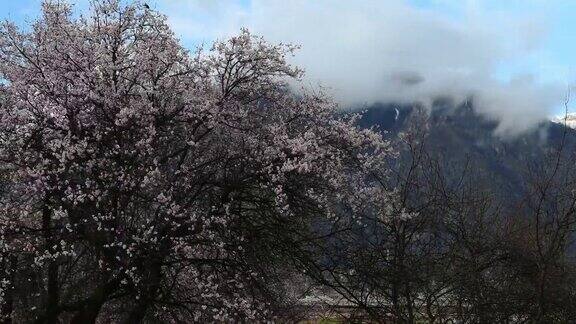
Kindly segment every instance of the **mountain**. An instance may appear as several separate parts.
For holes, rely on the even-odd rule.
[[[476,112],[471,102],[456,104],[448,99],[439,99],[434,102],[431,107],[426,109],[418,105],[394,104],[377,104],[367,107],[359,125],[365,127],[378,127],[388,137],[395,138],[398,133],[407,131],[416,124],[416,129],[426,129],[425,143],[427,151],[438,160],[448,175],[449,180],[458,181],[458,169],[467,164],[479,179],[484,179],[487,186],[503,200],[513,196],[520,197],[527,189],[526,185],[534,175],[548,169],[555,152],[562,146],[564,155],[576,151],[576,130],[566,127],[560,122],[544,121],[529,131],[515,136],[501,136],[496,133],[498,122],[486,118]],[[569,125],[576,125],[576,114],[567,121]],[[567,167],[571,164],[561,164]]]

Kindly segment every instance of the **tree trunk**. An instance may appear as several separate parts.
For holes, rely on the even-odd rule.
[[[86,303],[73,317],[70,322],[70,324],[76,324],[95,323],[102,307],[106,301],[108,296],[117,289],[119,282],[118,280],[107,281],[107,283],[100,286],[95,290]],[[104,279],[108,280],[109,278]]]
[[[161,262],[154,262],[150,268],[149,276],[148,278],[149,282],[148,286],[142,293],[140,297],[140,301],[136,303],[136,304],[127,317],[124,322],[126,324],[132,324],[141,323],[145,316],[148,309],[152,303],[160,287],[161,275]]]
[[[48,265],[47,274],[47,297],[44,315],[37,319],[35,323],[58,323],[59,286],[58,285],[58,265],[55,260],[50,260]],[[51,254],[55,253],[54,242],[51,231],[51,212],[48,206],[48,198],[46,198],[42,212],[42,232],[44,237],[46,250]]]
[[[17,258],[13,256],[6,255],[1,268],[2,273],[8,273],[9,277],[9,285],[4,292],[4,303],[1,308],[1,316],[0,323],[5,324],[12,324],[12,317],[14,297],[14,274],[17,264]]]

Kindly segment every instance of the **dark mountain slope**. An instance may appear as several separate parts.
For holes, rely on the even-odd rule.
[[[397,134],[415,127],[420,131],[425,128],[425,142],[428,153],[439,161],[448,170],[455,166],[470,165],[478,177],[485,179],[492,192],[502,197],[519,196],[525,192],[528,181],[537,173],[550,168],[558,148],[564,146],[563,153],[565,158],[576,150],[576,131],[561,124],[546,121],[527,132],[513,136],[500,136],[495,133],[498,123],[476,113],[471,102],[456,106],[449,100],[442,99],[435,102],[429,110],[416,105],[376,104],[367,108],[359,124],[364,127],[376,126],[391,138],[395,138]],[[562,163],[563,167],[570,168],[569,163]],[[455,173],[451,177],[458,177]]]

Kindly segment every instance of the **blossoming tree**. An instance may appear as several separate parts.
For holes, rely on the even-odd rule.
[[[86,16],[75,17],[70,6],[60,3],[44,2],[42,16],[24,32],[7,21],[0,30],[0,74],[2,78],[0,120],[0,156],[2,160],[2,193],[0,203],[0,299],[4,321],[68,322],[81,323],[108,321],[131,323],[158,320],[170,322],[244,320],[274,316],[271,306],[279,292],[270,283],[277,268],[298,266],[298,251],[306,250],[302,242],[313,233],[312,219],[336,220],[342,214],[361,213],[385,202],[390,194],[379,181],[391,148],[376,132],[355,128],[356,117],[339,113],[336,105],[321,93],[291,90],[288,80],[298,80],[303,73],[285,61],[296,47],[270,44],[244,30],[237,36],[214,44],[210,51],[187,52],[179,43],[161,15],[138,3],[122,5],[119,0],[96,0]]]

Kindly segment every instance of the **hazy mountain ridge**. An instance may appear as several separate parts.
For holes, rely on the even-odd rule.
[[[574,151],[576,130],[566,127],[557,121],[544,121],[531,130],[516,136],[505,136],[497,133],[498,122],[487,118],[476,113],[471,102],[455,105],[450,100],[442,99],[435,102],[430,109],[417,105],[385,104],[376,104],[367,108],[360,122],[361,127],[376,126],[391,138],[401,132],[406,132],[418,119],[426,128],[426,144],[428,152],[439,160],[445,168],[472,163],[474,170],[481,178],[485,176],[489,187],[496,193],[518,195],[525,191],[526,175],[534,170],[545,167],[547,156],[562,145],[566,145],[565,154]],[[566,123],[570,127],[576,126],[576,115],[570,115]]]

